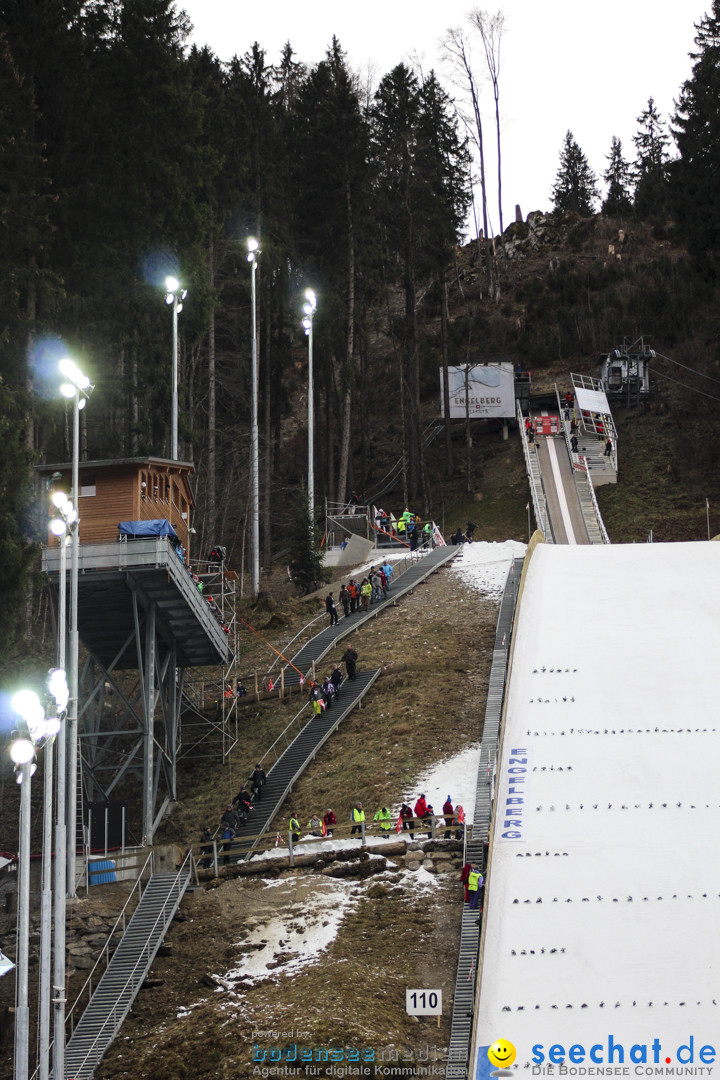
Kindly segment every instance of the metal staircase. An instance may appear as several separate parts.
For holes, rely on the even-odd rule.
[[[190,880],[192,871],[192,852],[190,852],[177,873],[153,874],[118,946],[90,1001],[65,1048],[65,1080],[87,1080],[92,1077],[104,1054],[114,1039],[134,1000],[153,961]]]
[[[512,631],[523,560],[515,558],[508,574],[498,617],[484,723],[471,839],[467,843],[466,862],[475,862],[485,871],[485,855],[492,811],[492,797]],[[480,910],[471,910],[464,904],[462,916],[461,936],[453,1004],[448,1058],[446,1070],[447,1080],[464,1080],[468,1075],[468,1063],[473,1023],[482,916]]]
[[[411,566],[398,577],[394,577],[387,599],[373,604],[367,612],[361,611],[342,618],[332,627],[328,627],[312,638],[292,659],[292,666],[285,667],[283,677],[285,686],[298,685],[301,671],[305,676],[311,671],[312,665],[327,655],[336,643],[395,602],[459,552],[461,548],[444,545],[425,552],[422,548],[415,552]],[[382,554],[377,555],[377,563],[382,562]]]
[[[241,835],[226,848],[227,856],[233,862],[249,856],[263,833],[267,830],[294,783],[313,759],[320,748],[339,726],[342,721],[358,704],[380,674],[379,670],[358,673],[355,680],[346,679],[341,685],[338,695],[334,699],[331,707],[318,717],[309,720],[267,774],[267,780],[262,789],[262,800],[255,802],[247,826],[253,837],[244,842]],[[226,856],[220,855],[221,862]]]

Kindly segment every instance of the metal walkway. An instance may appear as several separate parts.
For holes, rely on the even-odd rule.
[[[338,727],[344,718],[355,708],[380,674],[380,667],[376,670],[358,673],[355,680],[345,679],[330,708],[318,717],[309,720],[268,773],[260,801],[255,801],[247,826],[252,833],[252,839],[243,842],[242,834],[227,847],[228,855],[219,855],[219,861],[227,857],[229,861],[237,861],[250,855],[258,843],[260,836],[266,832],[296,780],[315,757],[318,751]]]
[[[467,862],[475,862],[485,870],[485,847],[488,839],[492,808],[492,796],[511,637],[523,560],[515,558],[509,571],[498,616],[483,730],[471,840],[467,844]],[[448,1058],[446,1073],[447,1080],[465,1080],[468,1074],[468,1063],[474,1012],[481,926],[481,912],[463,905],[460,946],[454,995]]]
[[[532,443],[528,440],[525,428],[525,419],[518,410],[518,419],[536,523],[547,543],[583,545],[609,542],[593,488],[589,464],[579,455],[571,453],[569,442],[569,424],[563,420],[556,420],[557,434],[536,434]]]
[[[285,686],[299,685],[300,677],[299,671],[306,675],[312,671],[312,665],[326,656],[336,643],[376,616],[455,556],[461,548],[447,545],[437,547],[426,553],[421,550],[415,553],[416,561],[396,579],[393,579],[387,599],[373,604],[368,611],[360,611],[345,617],[341,617],[335,625],[322,631],[310,640],[292,659],[292,666],[285,666],[283,677]],[[377,563],[381,563],[383,555],[378,552]]]
[[[122,938],[88,1005],[65,1048],[65,1064],[64,1073],[66,1080],[87,1080],[92,1077],[104,1054],[114,1039],[134,1000],[162,942],[168,927],[179,906],[182,897],[190,881],[192,870],[192,853],[189,852],[179,872],[152,875]]]

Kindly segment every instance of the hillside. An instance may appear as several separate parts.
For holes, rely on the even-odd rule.
[[[501,295],[489,303],[475,244],[460,250],[449,290],[451,359],[508,359],[533,371],[533,387],[540,391],[566,384],[569,371],[595,373],[595,356],[626,337],[646,333],[657,352],[706,375],[704,379],[657,357],[658,394],[640,410],[616,410],[620,463],[619,483],[598,493],[612,542],[672,541],[707,537],[706,497],[709,501],[711,533],[720,531],[720,486],[716,466],[719,420],[710,395],[719,373],[715,352],[714,288],[693,271],[681,247],[641,224],[621,231],[622,223],[568,216],[560,221],[531,215],[526,224],[512,225],[497,248]],[[208,993],[201,976],[228,970],[239,953],[247,954],[276,908],[309,911],[320,905],[313,871],[272,877],[273,889],[254,879],[236,880],[188,898],[184,921],[171,934],[175,955],[157,962],[162,985],[144,992],[100,1076],[209,1077],[253,1075],[248,1055],[253,1030],[303,1030],[319,1040],[352,1039],[378,1046],[446,1045],[448,1015],[437,1036],[428,1021],[411,1022],[396,1003],[404,985],[452,985],[459,909],[455,874],[441,874],[425,892],[399,863],[386,866],[383,881],[362,880],[334,900],[353,909],[327,955],[332,963],[308,967],[290,979],[272,974],[242,991]],[[368,703],[328,745],[293,793],[302,822],[325,804],[346,807],[362,792],[370,804],[396,800],[429,766],[477,741],[481,727],[495,620],[494,604],[477,600],[459,577],[445,571],[359,635],[360,662],[383,668]],[[518,438],[476,423],[468,452],[461,423],[454,432],[455,471],[448,477],[442,438],[426,451],[426,487],[431,514],[446,534],[472,517],[478,524],[476,538],[487,541],[527,540],[527,488]],[[190,846],[206,822],[214,823],[228,797],[289,719],[295,702],[250,705],[243,713],[244,734],[229,767],[201,761],[182,771],[180,801],[157,838]],[[363,466],[367,486],[381,477],[398,453],[396,402],[385,381],[393,343],[379,325],[374,339],[365,406],[374,423]],[[242,602],[242,616],[281,650],[300,626],[321,609],[319,598],[299,599],[281,564],[267,564],[262,574],[263,603]],[[440,324],[439,300],[429,290],[420,300],[423,420],[436,418]],[[277,460],[282,491],[290,490],[302,471],[302,370],[298,368],[296,406],[288,410]],[[0,771],[1,847],[16,848],[17,790],[4,759]],[[37,603],[33,626],[36,648],[15,662],[29,669],[50,652],[51,627],[46,604]],[[239,642],[245,670],[264,670],[270,650],[249,629]],[[281,499],[274,510],[276,548],[290,528],[288,506]],[[232,512],[222,537],[240,563],[239,520]],[[386,508],[400,510],[402,491],[382,496]],[[10,985],[0,985],[0,1003],[9,1004]],[[362,954],[374,981],[358,966]],[[374,985],[393,987],[373,998]],[[34,814],[33,835],[39,837],[39,813]],[[292,457],[292,472],[281,471]]]

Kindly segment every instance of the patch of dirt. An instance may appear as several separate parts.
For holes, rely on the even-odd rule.
[[[266,882],[248,877],[213,883],[215,887],[191,893],[182,904],[187,920],[173,925],[167,939],[174,955],[156,958],[151,975],[164,979],[161,986],[143,991],[96,1075],[100,1080],[130,1076],[152,1080],[250,1077],[262,1050],[288,1045],[369,1048],[379,1055],[405,1050],[410,1068],[420,1054],[442,1054],[448,1042],[459,937],[462,891],[458,883],[459,858],[456,854],[448,872],[431,876],[424,870],[408,871],[398,857],[388,858],[388,870],[363,880],[334,880],[310,870],[284,870]],[[340,727],[296,785],[291,799],[303,822],[316,809],[334,806],[339,821],[345,820],[354,801],[361,797],[371,811],[387,802],[397,802],[424,769],[477,741],[481,736],[497,609],[468,588],[457,573],[443,569],[353,636],[361,670],[380,665],[383,672],[359,708]],[[332,941],[305,966],[298,962],[308,948],[297,928],[305,926],[306,942],[319,930],[312,914],[326,904],[344,916]],[[405,1011],[405,988],[442,988],[444,1007],[439,1030],[435,1017],[410,1018]],[[190,825],[195,807],[213,797],[219,813],[223,799],[200,790],[195,773],[183,801],[182,821]],[[247,956],[261,957],[274,947],[276,954],[258,975],[247,975]],[[281,938],[272,938],[280,916],[286,931]],[[217,976],[214,990],[201,981],[206,975]],[[277,821],[285,828],[286,805]],[[203,821],[198,815],[192,837]]]

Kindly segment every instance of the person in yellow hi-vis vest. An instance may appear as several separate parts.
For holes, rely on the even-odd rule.
[[[388,836],[392,825],[390,810],[386,807],[383,807],[375,813],[373,820],[379,822],[383,835]]]
[[[483,884],[483,878],[476,863],[472,864],[472,869],[469,875],[467,884],[469,896],[469,909],[477,909],[480,890]]]
[[[353,808],[351,816],[353,825],[352,823],[351,835],[358,833],[362,833],[362,824],[365,820],[365,815],[362,802],[358,802]]]

